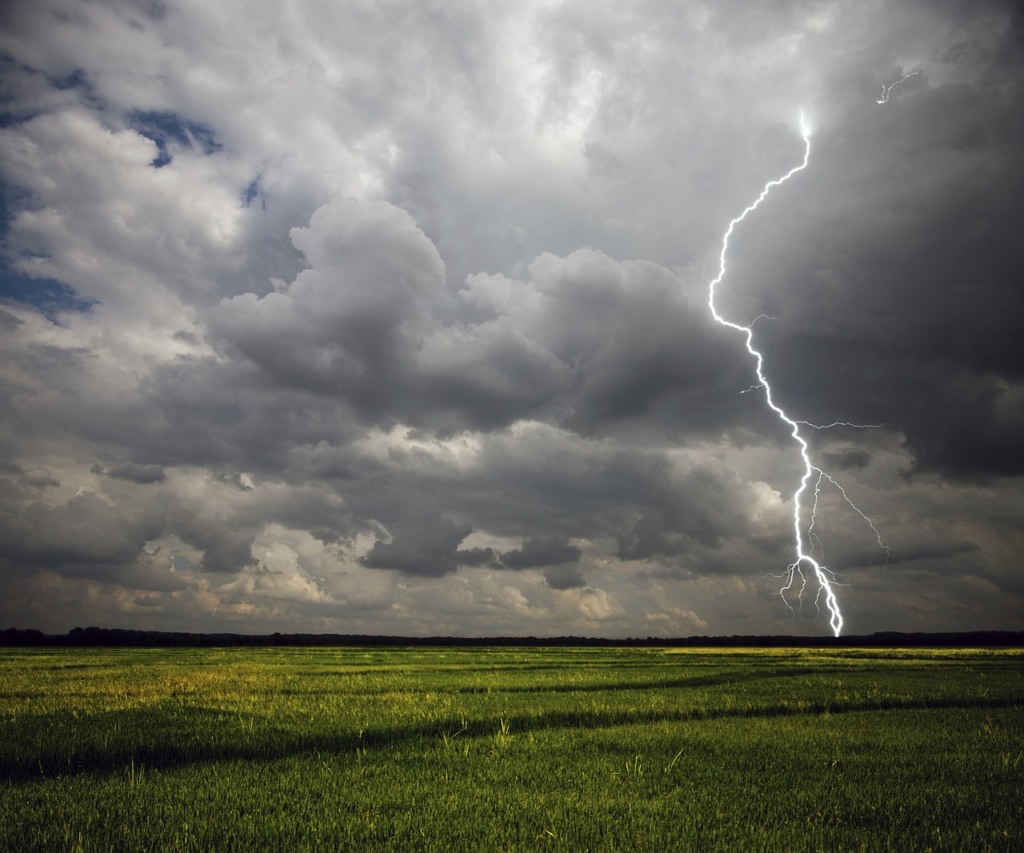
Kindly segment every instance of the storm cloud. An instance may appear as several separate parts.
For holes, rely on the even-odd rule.
[[[1021,571],[1024,452],[1024,243],[1024,19],[1011,3],[528,3],[509,5],[337,2],[177,4],[40,0],[0,8],[2,245],[0,280],[0,623],[65,631],[77,624],[196,630],[639,636],[828,631],[810,596],[791,611],[778,595],[779,575],[793,559],[793,495],[803,469],[789,431],[768,408],[741,335],[714,322],[707,305],[726,225],[803,155],[800,111],[812,128],[809,165],[736,229],[715,304],[733,322],[751,324],[777,401],[806,426],[812,459],[836,479],[815,482],[814,552],[837,572],[849,631],[1024,628]]]

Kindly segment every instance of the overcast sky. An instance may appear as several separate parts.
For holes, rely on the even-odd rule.
[[[776,399],[796,421],[876,425],[805,431],[812,456],[865,515],[824,478],[807,543],[835,573],[846,632],[1024,629],[1024,20],[1010,2],[624,2],[10,0],[0,5],[2,238],[0,290],[0,625],[65,631],[77,625],[196,631],[638,636],[831,632],[812,583],[787,605],[778,590],[794,552],[793,493],[804,470],[796,444],[768,407],[740,333],[715,323],[706,304],[728,222],[804,157],[800,110],[811,128],[809,162],[735,229],[715,306],[733,322],[752,325]]]

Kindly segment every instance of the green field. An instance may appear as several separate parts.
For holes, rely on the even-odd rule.
[[[1024,850],[1024,653],[1016,651],[541,649],[267,649],[1,650],[0,850],[658,850]]]

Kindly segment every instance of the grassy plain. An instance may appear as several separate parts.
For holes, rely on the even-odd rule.
[[[1024,850],[1024,654],[1019,651],[536,649],[318,649],[0,650],[0,849],[13,850],[792,850]]]

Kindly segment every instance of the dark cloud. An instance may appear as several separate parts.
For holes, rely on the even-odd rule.
[[[327,459],[323,458],[323,476],[346,477],[347,461],[326,451],[330,447],[345,447],[358,434],[347,405],[270,382],[250,364],[207,358],[182,358],[156,369],[143,384],[138,399],[121,402],[122,411],[104,409],[93,428],[96,439],[139,446],[140,455],[162,465],[200,465],[222,470],[279,473],[287,467],[296,448],[323,448],[321,456],[331,458],[329,472]],[[145,423],[148,428],[141,434],[130,425]]]
[[[906,444],[913,454],[916,470],[937,471],[946,476],[970,480],[977,477],[1018,476],[1024,472],[1024,391],[1001,377],[971,377],[962,381],[946,379],[942,388],[930,397],[935,409],[919,410],[913,420],[908,419]]]
[[[124,463],[113,467],[107,472],[108,476],[141,484],[149,484],[161,482],[166,479],[165,471],[160,465]]]
[[[850,448],[831,452],[822,452],[821,456],[827,469],[839,471],[864,468],[871,462],[871,456],[868,451],[855,448]]]
[[[493,548],[477,548],[463,549],[456,552],[456,560],[459,565],[470,567],[493,566],[499,565],[498,560],[498,555]]]
[[[587,581],[579,567],[575,565],[559,565],[544,567],[544,576],[547,583],[551,588],[557,590],[578,589],[587,588]]]
[[[501,564],[512,569],[530,569],[578,562],[581,556],[581,549],[557,537],[534,537],[523,541],[521,548],[503,552],[500,556]]]
[[[182,540],[202,551],[201,569],[205,572],[224,573],[233,574],[258,565],[258,561],[252,552],[253,536],[245,531],[225,530],[215,529],[204,520],[195,520],[190,524],[186,524],[181,527],[179,535]]]
[[[966,478],[1021,473],[1024,448],[1018,405],[1024,349],[1015,321],[1024,309],[1016,282],[1024,268],[1024,252],[1014,235],[1024,214],[1024,164],[1019,155],[1024,139],[1021,79],[1010,73],[1014,66],[987,68],[975,82],[924,89],[933,71],[926,66],[902,99],[878,110],[867,104],[844,125],[824,128],[813,138],[815,156],[806,178],[777,200],[792,212],[813,209],[814,217],[801,216],[802,234],[794,244],[769,226],[737,243],[739,273],[729,290],[735,305],[744,299],[743,317],[764,313],[778,319],[758,324],[758,340],[777,372],[780,395],[812,421],[842,419],[899,425],[919,470]],[[746,268],[744,258],[758,259],[760,269]],[[864,180],[882,169],[887,180]],[[970,50],[991,57],[977,42]]]
[[[656,555],[674,556],[687,551],[687,543],[679,534],[667,529],[666,519],[660,514],[646,515],[638,519],[627,533],[618,536],[617,556],[623,559],[634,560],[650,558]]]
[[[0,530],[4,560],[28,567],[43,568],[59,571],[82,572],[82,566],[119,566],[129,564],[137,557],[145,540],[155,535],[153,524],[159,522],[145,518],[142,514],[111,505],[92,493],[72,497],[63,504],[49,505],[36,501],[16,510],[4,510]]]
[[[460,560],[458,546],[473,530],[468,526],[459,524],[447,519],[430,519],[416,523],[395,525],[392,531],[391,540],[387,542],[378,540],[361,561],[366,567],[380,569],[392,569],[412,575],[438,577],[456,571]]]

